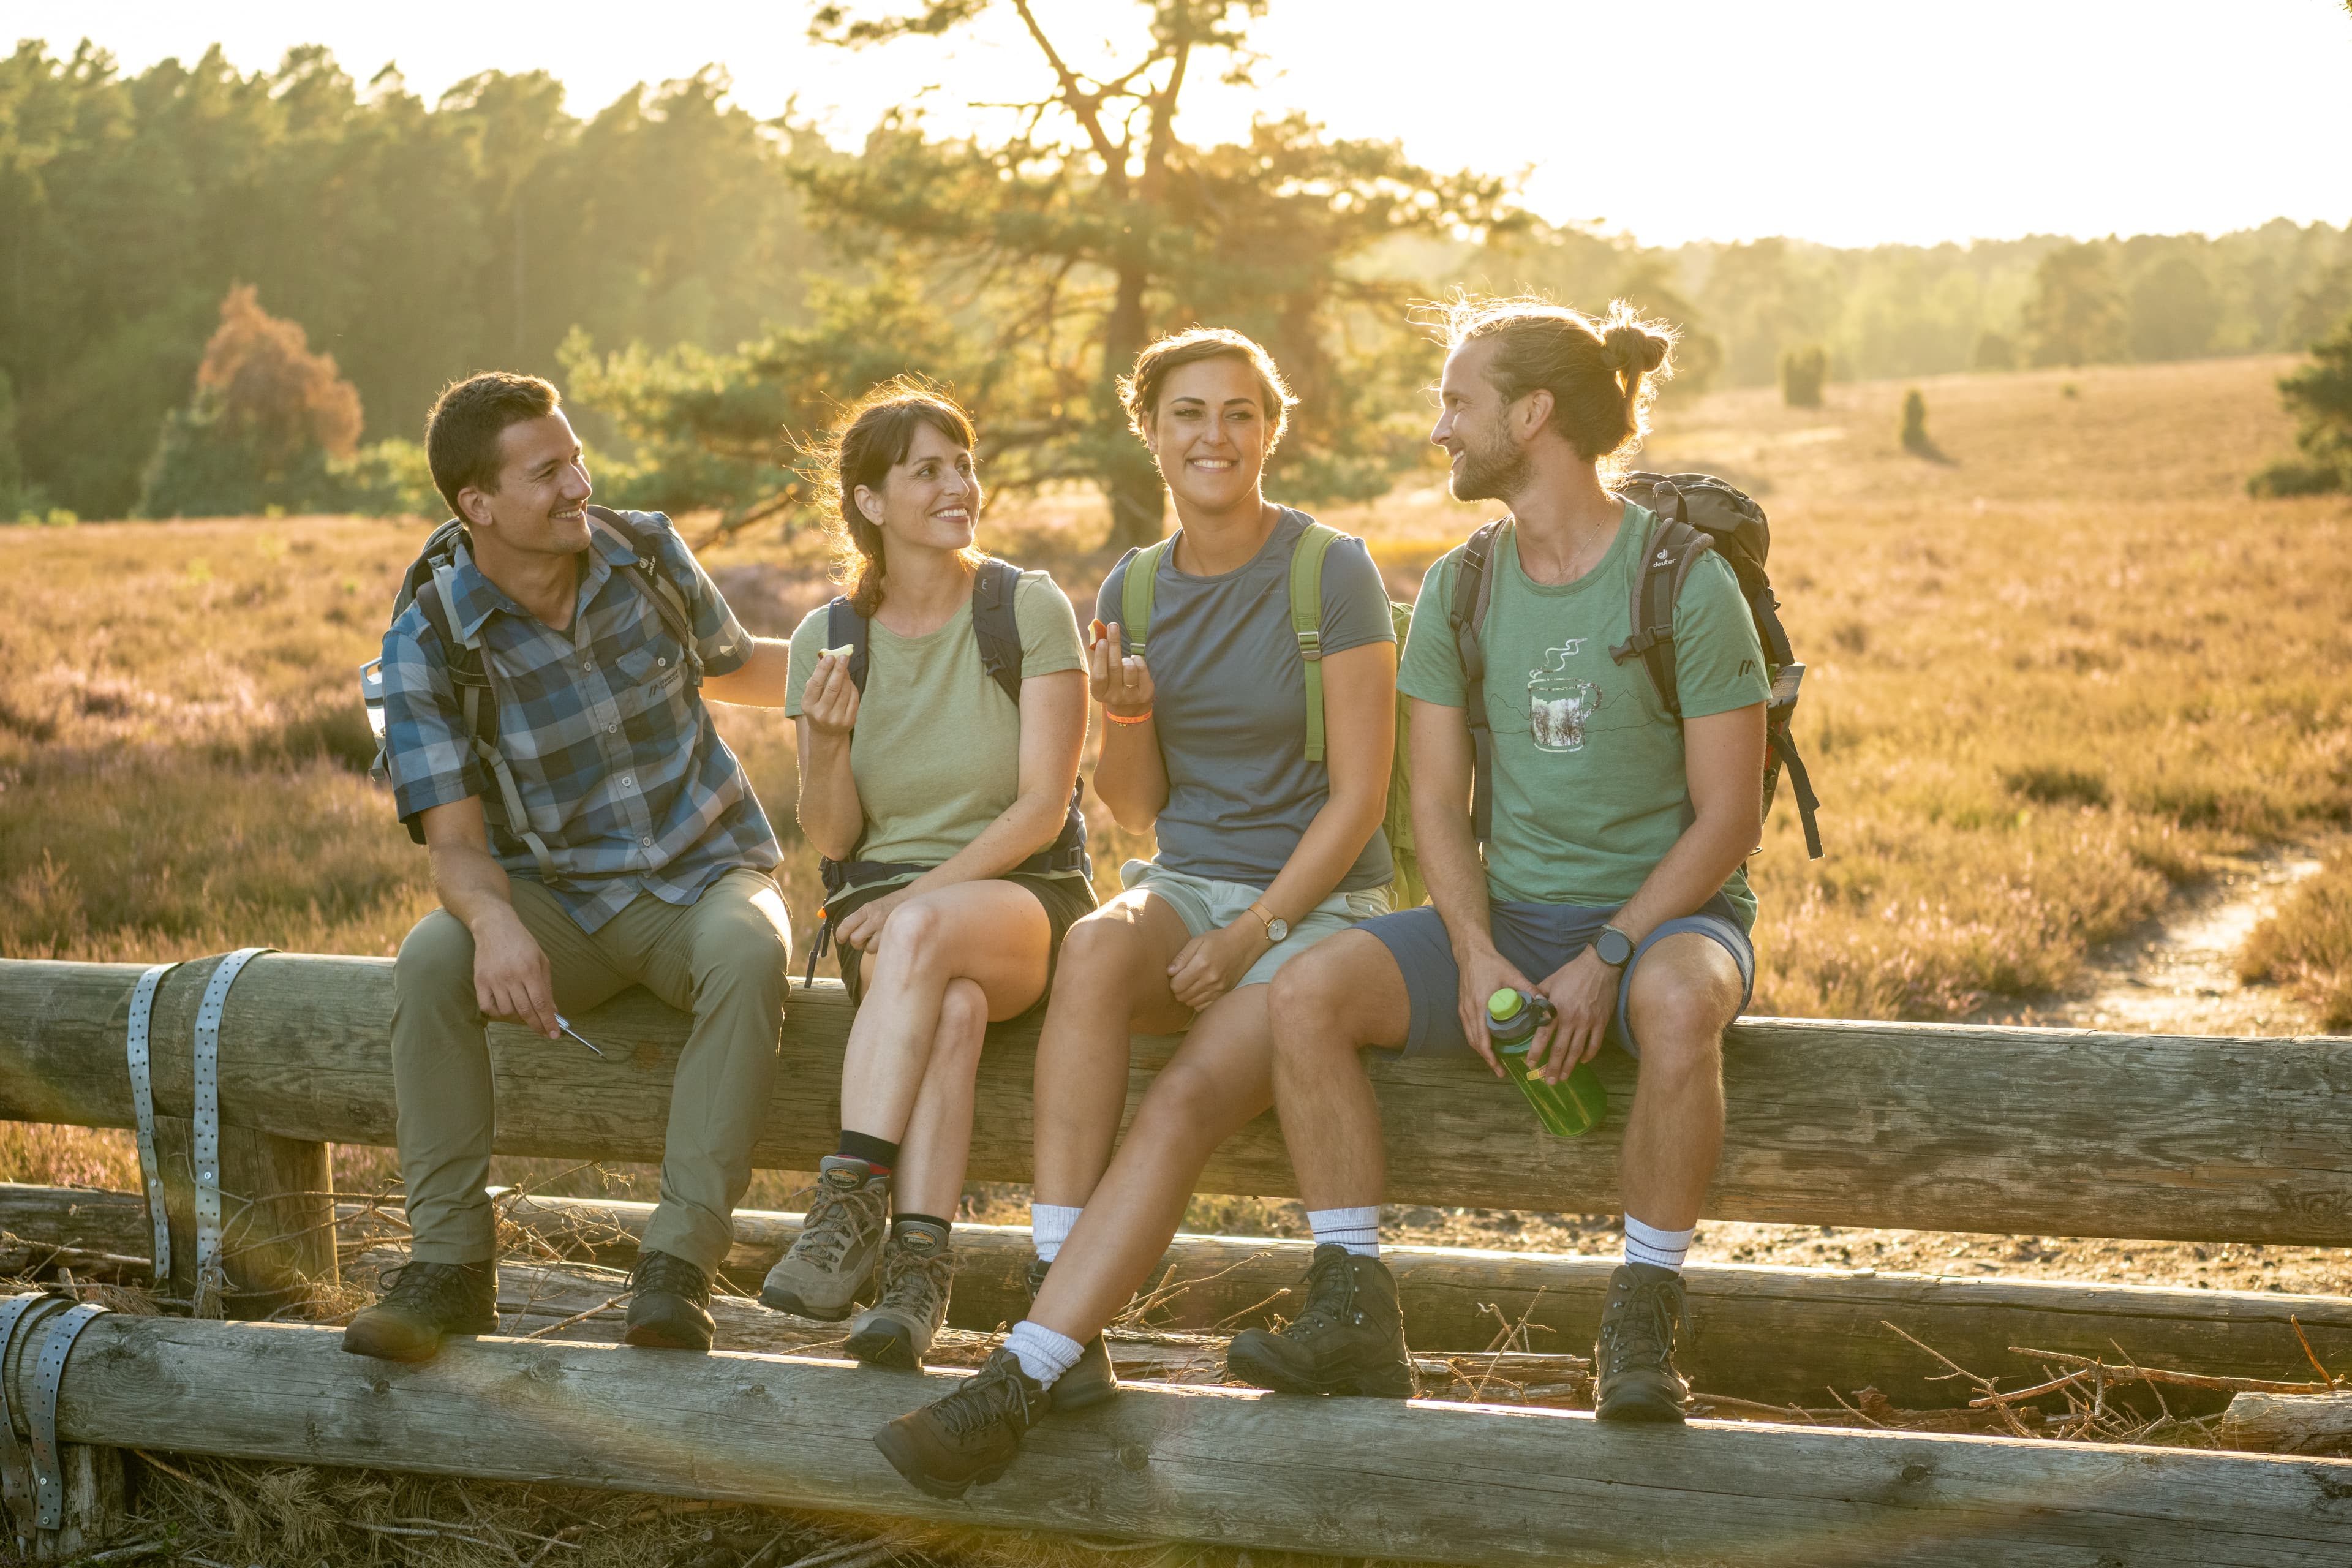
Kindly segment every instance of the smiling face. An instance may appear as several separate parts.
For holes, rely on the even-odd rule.
[[[1219,513],[1257,504],[1268,431],[1264,388],[1246,359],[1222,355],[1178,366],[1166,374],[1149,431],[1149,443],[1165,480],[1181,506]]]
[[[1508,405],[1489,373],[1488,363],[1497,349],[1492,342],[1473,340],[1448,355],[1438,391],[1440,413],[1430,439],[1446,450],[1452,459],[1448,490],[1457,500],[1509,500],[1525,483],[1531,465],[1508,426]]]
[[[977,520],[984,499],[970,450],[927,421],[917,425],[905,458],[890,468],[878,490],[869,486],[857,486],[853,498],[864,517],[879,528],[891,544],[947,552],[960,551],[973,544]]]
[[[478,538],[494,541],[497,547],[526,554],[570,555],[588,547],[589,527],[584,509],[593,490],[582,447],[562,410],[509,425],[499,437],[500,465],[495,490],[467,487],[457,499]]]

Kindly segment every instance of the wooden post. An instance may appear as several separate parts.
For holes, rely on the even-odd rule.
[[[280,1137],[247,1127],[223,1125],[220,1141],[223,1221],[224,1316],[257,1319],[306,1298],[336,1279],[335,1212],[329,1144]],[[158,1156],[164,1172],[173,1263],[170,1289],[174,1297],[194,1300],[196,1241],[193,1213],[194,1190],[188,1120],[158,1117]]]
[[[950,1389],[954,1373],[904,1373],[801,1359],[487,1339],[454,1343],[414,1366],[346,1355],[331,1329],[107,1315],[90,1324],[66,1372],[59,1426],[67,1439],[278,1461],[568,1484],[742,1503],[1356,1556],[1475,1563],[1870,1563],[2157,1568],[2340,1568],[2352,1552],[2352,1463],[2135,1447],[1703,1422],[1685,1427],[1610,1427],[1570,1413],[1139,1385],[1083,1415],[1045,1415],[1003,1479],[951,1502],[925,1496],[891,1471],[869,1440],[877,1426]]]

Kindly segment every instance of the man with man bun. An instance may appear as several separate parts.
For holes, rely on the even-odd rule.
[[[1672,616],[1682,717],[1667,714],[1639,657],[1615,658],[1631,637],[1633,595],[1658,519],[1608,488],[1642,434],[1672,338],[1618,304],[1603,321],[1536,300],[1461,301],[1453,307],[1433,442],[1448,450],[1455,498],[1501,500],[1509,513],[1440,560],[1423,579],[1397,683],[1412,700],[1410,731],[1416,843],[1432,904],[1370,921],[1319,945],[1277,975],[1270,996],[1277,1109],[1317,1242],[1302,1311],[1282,1331],[1249,1331],[1233,1342],[1228,1369],[1254,1384],[1299,1393],[1399,1394],[1411,1383],[1394,1281],[1378,1258],[1385,1163],[1379,1108],[1360,1056],[1366,1047],[1411,1055],[1475,1051],[1499,1073],[1486,1010],[1497,989],[1540,994],[1558,1012],[1528,1045],[1529,1067],[1554,1082],[1610,1043],[1638,1056],[1641,1076],[1623,1144],[1624,1263],[1614,1272],[1596,1344],[1597,1415],[1607,1421],[1680,1422],[1688,1389],[1671,1360],[1685,1310],[1681,1268],[1722,1143],[1721,1037],[1752,987],[1754,906],[1741,864],[1759,841],[1768,689],[1764,656],[1732,571],[1710,554],[1694,563]],[[1492,827],[1475,828],[1472,786],[1486,728]]]

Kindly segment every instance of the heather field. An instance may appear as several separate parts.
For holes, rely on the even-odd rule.
[[[2287,444],[2273,383],[2288,360],[2254,359],[1930,380],[1922,384],[1941,461],[1906,454],[1895,439],[1904,384],[1832,385],[1822,409],[1786,409],[1769,389],[1721,393],[1668,406],[1644,466],[1711,468],[1754,490],[1774,516],[1774,572],[1808,679],[1798,731],[1823,799],[1828,858],[1809,864],[1791,811],[1777,812],[1753,870],[1762,897],[1758,1013],[1951,1019],[2053,993],[2079,975],[2090,950],[2155,915],[2227,857],[2332,843],[2352,814],[2352,508],[2339,498],[2249,500],[2243,477]],[[387,954],[430,901],[424,865],[363,772],[370,748],[353,686],[420,527],[333,517],[0,531],[0,954],[110,960],[178,958],[257,942],[299,950]],[[748,623],[780,633],[824,595],[822,545],[810,537],[730,541],[706,555]],[[1482,513],[1412,485],[1379,503],[1324,513],[1369,538],[1400,596]],[[991,547],[1054,571],[1085,602],[1106,568],[1093,501],[1049,495],[992,517]],[[783,879],[803,931],[814,903],[814,861],[792,831],[793,744],[781,715],[720,709],[721,730],[743,755],[790,847]],[[133,1184],[111,1136],[0,1129],[0,1178]],[[2345,988],[2339,889],[2336,935],[2280,946],[2304,902],[2282,910],[2248,973],[2272,968],[2316,998]],[[1108,882],[1134,844],[1096,814],[1097,866]]]

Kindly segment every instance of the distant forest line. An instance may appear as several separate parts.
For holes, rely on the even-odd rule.
[[[1214,312],[1268,334],[1335,407],[1408,391],[1429,373],[1401,304],[1455,286],[1545,294],[1589,309],[1622,294],[1684,329],[1683,387],[1770,383],[1788,352],[1824,349],[1833,380],[2305,348],[2352,311],[2352,228],[2281,220],[2238,233],[1835,248],[1789,239],[1645,248],[1628,236],[1539,223],[1486,176],[1427,174],[1381,144],[1332,142],[1303,120],[1268,121],[1249,149],[1178,149],[1170,163],[1288,216],[1224,252],[1157,258],[1128,301],[1089,245],[1027,235],[983,189],[945,183],[965,164],[1008,169],[998,184],[1038,193],[1026,213],[1075,233],[1094,208],[1165,198],[1103,192],[1104,171],[1073,152],[934,142],[908,118],[888,117],[862,150],[831,146],[804,122],[761,120],[731,101],[723,68],[629,92],[583,118],[547,74],[485,72],[427,104],[390,70],[360,84],[320,47],[293,49],[275,70],[239,73],[219,51],[123,75],[102,49],[23,43],[0,67],[0,519],[61,507],[91,518],[131,514],[152,489],[159,451],[203,424],[197,376],[233,287],[331,359],[357,407],[336,412],[341,454],[393,439],[377,466],[418,494],[412,443],[432,395],[449,378],[488,366],[549,374],[580,405],[624,494],[743,510],[781,481],[765,431],[822,415],[788,379],[838,393],[903,361],[989,390],[1036,444],[1024,476],[1037,483],[1089,473],[1117,430],[1076,405],[1108,375],[1099,333],[1061,331],[1060,310],[1139,309],[1150,331]],[[1307,429],[1294,483],[1331,493],[1370,494],[1411,449],[1402,425],[1383,445]],[[1330,218],[1328,237],[1220,293],[1218,268],[1297,239],[1298,212]],[[1397,199],[1375,219],[1322,193],[1351,179]],[[998,331],[1016,284],[1043,303],[1034,331]],[[992,224],[988,258],[953,253],[950,225]],[[1253,289],[1290,290],[1257,319]]]

